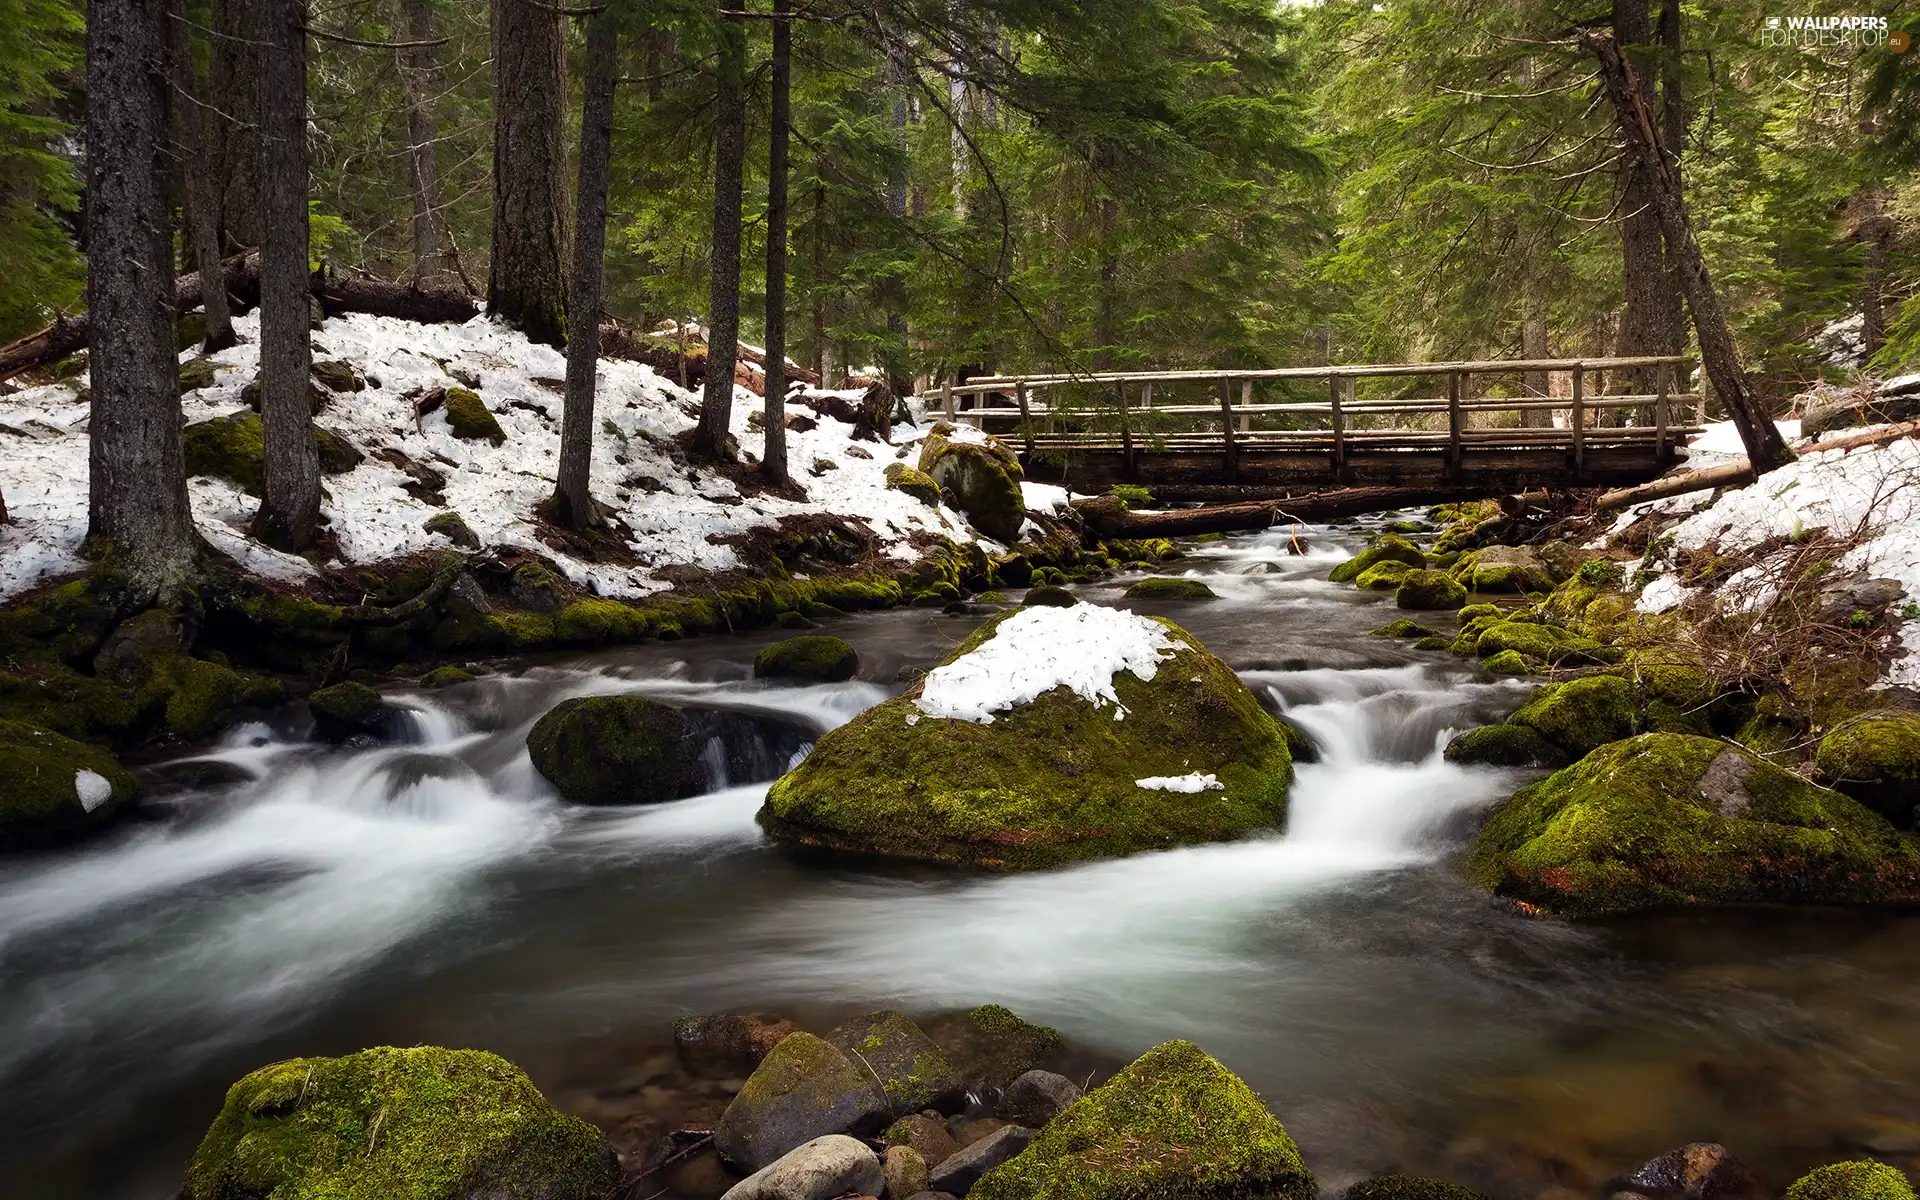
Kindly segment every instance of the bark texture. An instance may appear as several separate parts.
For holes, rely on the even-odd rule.
[[[311,364],[308,183],[306,143],[306,0],[257,0],[260,100],[260,166],[262,217],[260,332],[265,497],[260,514],[260,534],[285,549],[300,550],[310,545],[319,529],[320,477],[307,387]]]
[[[566,167],[563,137],[565,99],[563,40],[557,6],[538,5],[522,0],[491,0],[491,17],[494,130],[492,241],[488,291],[489,313],[522,330],[531,340],[558,347],[565,343],[566,251],[563,192]]]
[[[259,112],[259,55],[254,40],[253,0],[212,0],[211,84],[214,106],[229,118],[215,121],[220,134],[217,145],[209,148],[216,155],[220,191],[219,202],[224,252],[260,247],[262,236],[261,202],[258,188],[259,132],[253,117]]]
[[[165,178],[168,81],[163,71],[166,0],[89,0],[87,8],[87,222],[90,265],[87,286],[90,313],[116,336],[103,340],[90,357],[90,535],[102,543],[138,590],[150,598],[168,594],[188,583],[197,545],[186,489],[176,373],[175,330]]]
[[[590,19],[587,38],[576,206],[576,236],[573,286],[568,309],[570,325],[567,353],[566,388],[554,506],[557,519],[578,529],[595,524],[598,519],[590,488],[596,382],[599,343],[598,326],[604,270],[604,244],[617,66],[618,33],[614,15],[605,9]]]
[[[787,383],[786,365],[786,319],[790,94],[791,28],[789,0],[773,0],[767,232],[764,390],[765,412],[762,472],[771,480],[782,481],[788,478],[787,444],[784,408]]]
[[[432,102],[434,65],[431,43],[434,29],[432,0],[401,0],[405,44],[396,50],[398,68],[403,84],[413,211],[414,283],[422,289],[439,285],[444,274],[438,212],[439,182],[435,147],[436,123]]]
[[[744,102],[746,55],[745,33],[738,19],[720,17],[721,45],[717,69],[713,231],[712,235],[707,374],[697,436],[700,447],[716,459],[732,459],[734,450],[730,432],[734,370],[738,347],[742,193],[744,162]]]
[[[1655,183],[1651,169],[1630,155],[1622,158],[1620,169],[1622,196],[1620,229],[1625,302],[1616,349],[1621,356],[1672,354],[1681,352],[1673,338],[1680,325],[1681,294],[1670,265],[1654,194]],[[1646,0],[1613,0],[1612,12],[1614,42],[1623,49],[1645,48],[1652,40]],[[1608,390],[1615,394],[1648,394],[1655,384],[1650,370],[1627,369],[1611,373]],[[1605,410],[1604,419],[1611,424],[1623,424],[1637,409]]]
[[[213,159],[207,148],[219,134],[212,127],[212,113],[198,101],[203,92],[194,63],[193,41],[185,0],[170,0],[168,38],[176,112],[175,128],[184,180],[188,237],[201,287],[200,297],[206,320],[203,350],[211,352],[231,347],[235,341],[220,254],[218,187]]]
[[[1681,180],[1663,145],[1664,140],[1645,90],[1617,43],[1606,34],[1584,30],[1579,37],[1584,48],[1595,57],[1624,137],[1628,157],[1646,169],[1653,186],[1652,201],[1667,243],[1675,248],[1681,266],[1680,279],[1692,317],[1704,366],[1715,392],[1737,427],[1757,473],[1763,474],[1794,459],[1745,372],[1685,206]]]

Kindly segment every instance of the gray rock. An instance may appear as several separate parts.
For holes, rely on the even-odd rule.
[[[714,1144],[723,1156],[750,1171],[759,1171],[798,1147],[829,1134],[867,1134],[884,1127],[890,1112],[887,1100],[868,1074],[826,1041],[801,1031],[787,1036],[767,1055],[726,1109],[714,1130]]]
[[[887,1148],[883,1160],[883,1169],[888,1196],[901,1197],[915,1195],[928,1190],[930,1177],[928,1165],[919,1152],[907,1145],[892,1145]]]
[[[934,1189],[962,1197],[989,1171],[1016,1156],[1027,1147],[1034,1137],[1034,1130],[1022,1126],[1012,1125],[966,1147],[948,1158],[931,1172],[931,1182]]]
[[[936,1166],[961,1147],[940,1119],[928,1114],[919,1113],[904,1117],[894,1123],[883,1135],[883,1140],[889,1144],[908,1146],[915,1150],[929,1167]]]
[[[749,1073],[757,1068],[771,1050],[796,1029],[791,1021],[774,1015],[719,1014],[679,1018],[673,1024],[673,1034],[678,1057],[688,1069],[702,1074]]]
[[[825,1039],[879,1078],[895,1117],[931,1108],[954,1111],[965,1102],[962,1081],[940,1048],[905,1014],[884,1009],[844,1022],[828,1033]]]
[[[1085,1094],[1080,1087],[1062,1075],[1042,1070],[1031,1070],[1018,1077],[1009,1085],[1001,1106],[1002,1115],[1022,1126],[1037,1128],[1042,1127]]]
[[[729,1189],[722,1200],[825,1200],[849,1194],[878,1195],[885,1181],[880,1159],[858,1139],[840,1134],[821,1136],[796,1148]]]
[[[1819,590],[1814,619],[1817,624],[1846,625],[1852,621],[1854,612],[1864,612],[1877,619],[1883,610],[1905,597],[1905,586],[1898,580],[1868,577],[1864,571],[1856,571],[1824,581]]]

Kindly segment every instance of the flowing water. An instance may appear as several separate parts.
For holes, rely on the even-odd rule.
[[[1343,531],[1314,529],[1304,558],[1277,535],[1230,538],[1180,563],[1222,594],[1216,602],[1165,607],[1321,745],[1322,761],[1300,766],[1284,834],[1028,875],[989,877],[790,856],[764,842],[752,821],[768,777],[805,750],[805,734],[838,725],[896,689],[885,683],[768,688],[749,679],[752,654],[776,634],[650,646],[495,675],[440,693],[397,697],[415,712],[416,744],[350,752],[306,744],[295,725],[238,727],[198,761],[155,772],[174,783],[152,819],[76,849],[0,861],[0,1196],[167,1198],[228,1083],[256,1065],[295,1055],[414,1043],[487,1047],[520,1062],[560,1104],[611,1126],[674,1016],[729,1008],[788,1012],[806,1023],[881,1004],[925,1012],[994,1000],[1059,1028],[1092,1063],[1115,1064],[1168,1037],[1192,1038],[1251,1081],[1280,1114],[1329,1188],[1386,1169],[1445,1174],[1509,1196],[1592,1195],[1610,1175],[1687,1140],[1724,1140],[1783,1185],[1797,1169],[1867,1147],[1905,1166],[1920,1152],[1920,920],[1817,913],[1655,917],[1591,927],[1521,920],[1495,908],[1458,877],[1458,858],[1481,814],[1526,777],[1443,762],[1447,734],[1501,717],[1525,690],[1456,660],[1366,636],[1392,609],[1322,577],[1351,547]],[[561,698],[629,691],[737,711],[760,722],[736,721],[732,754],[712,754],[710,794],[647,809],[587,810],[558,805],[526,761],[526,729]],[[874,681],[936,661],[976,623],[915,609],[841,623]],[[1121,581],[1081,590],[1088,600],[1120,604]]]

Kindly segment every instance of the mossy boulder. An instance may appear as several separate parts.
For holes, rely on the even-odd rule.
[[[1359,589],[1374,591],[1396,591],[1404,580],[1417,569],[1401,561],[1389,559],[1375,564],[1360,573],[1353,581]]]
[[[894,1118],[930,1108],[953,1108],[956,1101],[964,1102],[963,1080],[942,1051],[916,1023],[900,1012],[883,1009],[842,1023],[827,1034],[825,1039],[878,1078]]]
[[[1512,593],[1551,592],[1555,586],[1552,575],[1536,553],[1526,547],[1492,546],[1463,556],[1450,569],[1453,576],[1469,591],[1487,593]]]
[[[978,531],[1007,545],[1017,541],[1026,519],[1021,484],[1023,474],[1016,455],[997,440],[981,435],[968,435],[942,422],[925,438],[917,470],[932,480]]]
[[[527,745],[535,769],[571,803],[601,805],[663,802],[703,792],[707,778],[698,758],[699,746],[690,744],[681,710],[637,696],[595,696],[565,700],[541,717],[528,734]]]
[[[1226,838],[1273,828],[1283,820],[1292,771],[1283,731],[1228,666],[1172,622],[1088,605],[1070,609],[1026,608],[991,619],[905,694],[875,707],[823,736],[805,762],[773,785],[758,820],[774,837],[790,843],[895,857],[1019,870]],[[1068,656],[1084,635],[1090,646],[1125,625],[1124,635],[1158,642],[1149,678],[1123,666],[1111,675],[1111,698],[1094,702],[1065,685],[979,719],[937,715],[921,705],[928,692],[988,671],[999,677],[1014,668],[1000,659],[1042,643]],[[1214,776],[1197,790],[1170,790],[1138,781]],[[1006,629],[1010,641],[983,650]]]
[[[1503,610],[1497,605],[1485,601],[1462,606],[1456,614],[1456,618],[1463,626],[1470,622],[1483,618],[1496,619],[1501,617]]]
[[[598,1131],[584,1121],[558,1113],[519,1069],[495,1055],[475,1050],[380,1047],[337,1058],[297,1058],[262,1068],[236,1082],[188,1166],[182,1200],[418,1200],[600,1200],[616,1179],[617,1165]]]
[[[1063,1045],[1059,1033],[1051,1027],[1033,1024],[1002,1005],[987,1004],[962,1012],[945,1014],[930,1021],[928,1033],[968,1087],[1004,1090],[1018,1077],[1047,1064]]]
[[[837,1133],[873,1134],[887,1126],[890,1105],[871,1075],[831,1043],[806,1032],[794,1032],[779,1042],[764,1058],[732,1100],[714,1129],[714,1145],[724,1157],[748,1171],[759,1171],[792,1150],[816,1138]]]
[[[1474,650],[1482,659],[1509,650],[1517,652],[1527,659],[1554,665],[1592,665],[1618,661],[1618,652],[1594,640],[1553,625],[1510,618],[1492,621],[1472,634]],[[1485,617],[1462,628],[1462,638],[1469,636]]]
[[[482,548],[483,543],[459,514],[451,512],[439,512],[428,518],[422,526],[429,533],[438,534],[447,538],[456,546],[464,549],[477,550]]]
[[[363,390],[365,386],[363,378],[357,374],[349,363],[339,360],[327,360],[312,363],[311,372],[314,379],[334,392],[350,394]]]
[[[1217,594],[1205,583],[1199,579],[1164,577],[1153,577],[1138,581],[1127,588],[1123,596],[1128,599],[1152,600],[1201,600],[1217,598]]]
[[[1389,1175],[1364,1180],[1347,1188],[1342,1200],[1490,1200],[1485,1194],[1459,1184],[1428,1178],[1404,1175]]]
[[[1414,570],[1407,573],[1402,579],[1395,595],[1396,606],[1402,609],[1422,611],[1438,611],[1457,609],[1466,598],[1466,590],[1443,570]]]
[[[1352,582],[1357,580],[1363,572],[1382,562],[1390,561],[1401,562],[1412,568],[1423,568],[1427,565],[1425,555],[1413,544],[1399,535],[1389,533],[1378,536],[1360,554],[1333,568],[1328,577],[1332,582]]]
[[[445,390],[444,412],[453,437],[463,440],[476,441],[484,440],[498,446],[505,443],[506,436],[497,419],[475,391],[462,387],[450,387]]]
[[[204,355],[200,355],[179,366],[177,373],[178,391],[183,394],[213,386],[216,380],[218,364],[212,359]]]
[[[436,690],[472,681],[476,678],[471,672],[457,666],[443,666],[427,672],[421,679],[421,685],[426,688]]]
[[[1444,750],[1444,759],[1453,762],[1504,767],[1561,766],[1570,761],[1571,756],[1525,725],[1502,724],[1471,730],[1452,739]]]
[[[315,721],[315,734],[324,741],[341,742],[363,737],[385,740],[401,740],[409,730],[409,722],[403,710],[385,701],[379,693],[365,684],[350,681],[313,691],[307,702]]]
[[[1438,631],[1423,625],[1409,618],[1400,618],[1389,622],[1382,626],[1370,631],[1369,636],[1395,639],[1412,638],[1423,638],[1439,636]]]
[[[1256,1094],[1226,1068],[1191,1043],[1175,1041],[1156,1047],[1075,1103],[1042,1130],[1024,1152],[985,1175],[968,1194],[974,1200],[1204,1200],[1239,1197],[1278,1200],[1313,1200],[1317,1187],[1292,1140]]]
[[[1663,907],[1749,903],[1857,904],[1910,901],[1920,894],[1920,853],[1882,818],[1842,794],[1820,788],[1735,746],[1689,735],[1652,733],[1606,745],[1550,777],[1519,792],[1489,819],[1474,848],[1469,869],[1477,882],[1502,896],[1559,914],[1589,916]]]
[[[812,682],[839,682],[853,679],[860,661],[853,647],[842,639],[828,635],[803,635],[775,643],[760,650],[755,658],[754,674],[759,678],[795,679]]]
[[[186,426],[182,433],[186,474],[227,479],[254,496],[264,493],[264,462],[263,423],[260,414],[245,411]],[[364,462],[364,455],[341,435],[316,426],[314,433],[322,473],[342,474]]]
[[[885,482],[888,487],[902,492],[930,506],[938,506],[943,500],[940,485],[928,474],[904,463],[893,463],[885,469]]]
[[[135,797],[138,787],[133,777],[107,751],[25,722],[0,719],[0,847],[49,844],[81,836],[102,825]]]
[[[1027,589],[1022,601],[1024,606],[1071,607],[1080,602],[1073,594],[1063,587],[1051,584],[1044,584]]]
[[[1509,719],[1509,724],[1530,728],[1575,759],[1607,743],[1624,739],[1640,732],[1639,697],[1631,681],[1616,676],[1602,675],[1543,685]]]
[[[1912,827],[1920,800],[1920,714],[1890,711],[1846,722],[1822,738],[1815,754],[1815,766],[1823,781],[1901,826]]]
[[[1831,1164],[1818,1168],[1797,1180],[1786,1192],[1786,1200],[1915,1200],[1915,1190],[1905,1175],[1896,1168],[1881,1162],[1866,1160]]]

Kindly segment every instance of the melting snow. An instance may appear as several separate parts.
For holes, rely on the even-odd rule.
[[[1136,786],[1143,789],[1188,794],[1195,794],[1205,791],[1225,789],[1225,785],[1213,774],[1190,773],[1185,775],[1152,777],[1136,780]]]
[[[113,789],[110,781],[103,776],[91,770],[82,768],[75,772],[75,788],[77,796],[84,810],[90,812],[98,808],[111,798]]]
[[[1066,686],[1091,704],[1114,704],[1116,721],[1125,715],[1112,684],[1117,672],[1127,669],[1145,682],[1155,678],[1160,661],[1174,652],[1174,644],[1163,624],[1127,611],[1080,603],[1069,608],[1045,607],[1024,609],[1003,620],[988,639],[971,652],[928,673],[917,707],[929,716],[990,724],[994,714],[1028,703],[1056,687]]]

